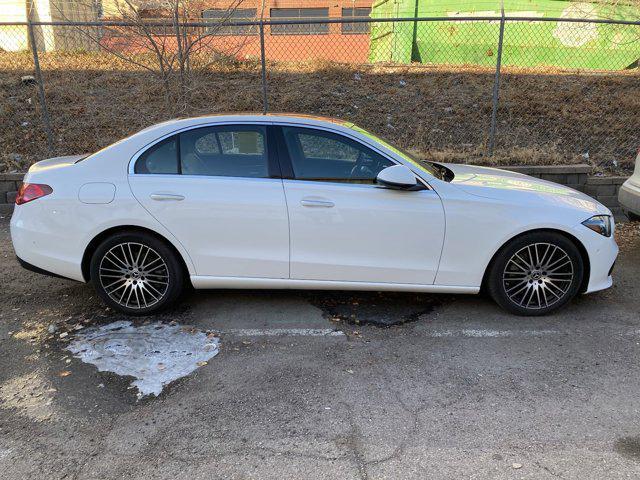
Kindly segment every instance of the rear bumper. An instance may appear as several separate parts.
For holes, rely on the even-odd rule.
[[[628,180],[619,188],[618,199],[623,211],[632,213],[640,216],[640,188],[634,185]]]
[[[84,282],[81,267],[81,258],[74,254],[75,239],[67,237],[68,233],[65,229],[61,234],[49,228],[46,221],[38,221],[43,216],[35,215],[28,215],[27,210],[41,207],[35,205],[28,204],[15,207],[10,225],[11,237],[15,253],[23,267],[36,272]]]
[[[29,263],[16,256],[16,258],[20,265],[25,269],[38,274],[49,276],[57,278],[67,279],[76,281],[75,279],[71,279],[63,276],[43,269]]]

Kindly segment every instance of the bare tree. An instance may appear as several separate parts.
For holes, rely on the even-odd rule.
[[[589,2],[582,0],[572,0],[562,14],[569,17],[587,19],[597,19],[617,21],[631,21],[636,22],[640,21],[640,0],[597,0]],[[619,24],[613,23],[608,27],[615,32],[611,41],[613,45],[625,48],[632,46],[637,46],[640,42],[640,26],[636,25]],[[591,29],[595,31],[597,28],[595,24],[585,24],[581,25],[571,25],[572,30],[583,29]],[[637,68],[640,60],[637,56],[635,60],[629,67]]]
[[[246,42],[246,35],[229,37],[224,34],[234,13],[244,0],[230,0],[217,10],[218,15],[203,26],[200,14],[212,3],[201,0],[115,0],[103,14],[103,25],[98,29],[77,25],[71,26],[92,40],[99,48],[124,61],[151,73],[161,81],[168,111],[175,115],[185,114],[189,106],[189,94],[192,88],[194,68],[202,71],[221,60],[235,57]],[[60,17],[71,22],[63,9],[53,3]],[[89,5],[95,6],[96,0],[83,0]]]
[[[587,18],[595,18],[611,20],[625,20],[636,21],[640,20],[640,0],[598,0],[589,2],[584,0],[572,0],[569,8],[571,8],[576,17]]]

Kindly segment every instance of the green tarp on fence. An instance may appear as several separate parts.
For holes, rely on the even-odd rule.
[[[629,67],[640,58],[640,25],[581,23],[555,21],[507,21],[505,30],[502,65],[528,67],[551,66],[567,68],[618,70]],[[500,21],[462,21],[396,22],[372,23],[371,33],[370,62],[411,62],[495,66],[500,25]],[[617,20],[639,20],[640,12],[636,7],[618,4],[614,7],[558,0],[504,0],[505,17],[610,19]],[[500,17],[500,3],[480,0],[465,2],[453,2],[445,0],[383,0],[373,5],[371,18],[410,17]]]

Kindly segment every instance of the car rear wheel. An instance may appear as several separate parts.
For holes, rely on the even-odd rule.
[[[582,283],[584,268],[583,260],[579,251],[572,241],[560,234],[549,232],[535,232],[518,237],[501,249],[493,260],[488,277],[488,290],[493,299],[506,310],[517,315],[535,316],[548,314],[560,308],[573,298],[578,292]]]
[[[163,242],[150,234],[137,233],[119,233],[108,238],[100,244],[92,256],[90,268],[92,282],[99,295],[107,305],[121,312],[132,315],[141,315],[153,313],[167,307],[178,298],[183,288],[184,274],[182,266],[175,253]]]

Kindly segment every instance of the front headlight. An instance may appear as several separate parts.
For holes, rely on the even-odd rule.
[[[607,215],[596,215],[582,222],[583,225],[592,230],[604,236],[609,237],[611,236],[612,230],[611,217]]]

